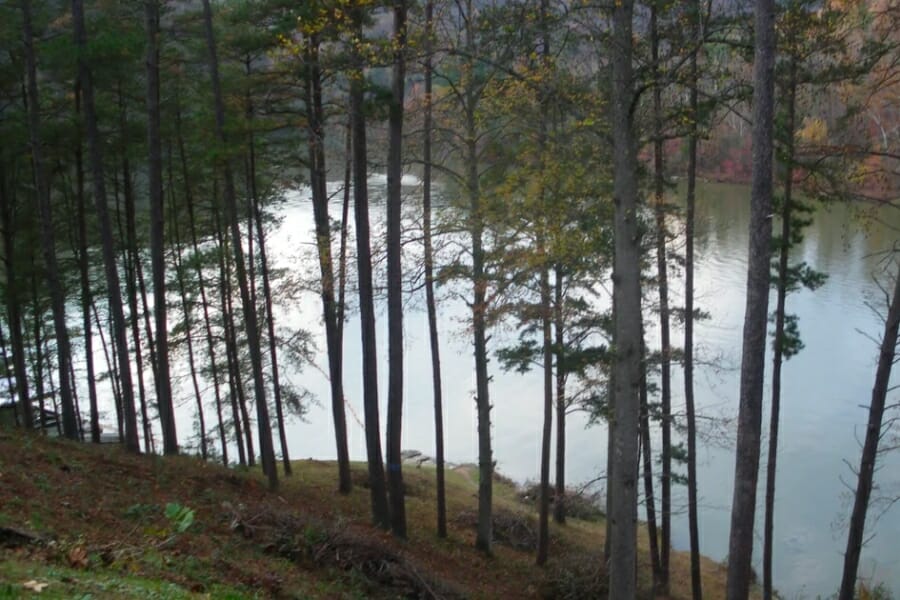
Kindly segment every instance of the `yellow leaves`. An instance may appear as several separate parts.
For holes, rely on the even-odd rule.
[[[808,144],[818,144],[823,143],[827,140],[828,132],[828,127],[823,119],[816,117],[805,117],[802,125],[797,134],[799,140]]]

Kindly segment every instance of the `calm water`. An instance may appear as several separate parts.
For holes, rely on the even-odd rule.
[[[812,598],[831,595],[838,587],[850,497],[845,482],[856,483],[848,464],[857,465],[873,378],[877,349],[870,337],[879,337],[883,324],[868,304],[884,305],[873,277],[879,260],[871,255],[890,246],[899,230],[863,221],[845,205],[819,211],[795,257],[830,275],[827,284],[816,292],[799,291],[788,298],[788,310],[799,315],[805,349],[784,366],[781,441],[776,508],[775,584],[786,598]],[[733,444],[746,268],[748,192],[744,187],[709,184],[701,187],[698,202],[696,289],[698,305],[713,316],[696,327],[698,360],[704,361],[695,378],[704,439],[699,452],[699,491],[701,503],[701,552],[719,561],[726,557],[734,462]],[[507,374],[492,360],[493,441],[499,470],[521,482],[538,477],[542,391],[540,374]],[[477,455],[473,359],[465,326],[466,306],[447,293],[440,304],[447,458],[455,462],[475,462]],[[294,383],[304,386],[318,398],[303,422],[293,422],[288,429],[292,458],[335,458],[319,301],[311,291],[281,305],[279,324],[310,329],[321,350],[318,364],[287,375]],[[433,453],[432,395],[427,325],[421,302],[412,299],[405,316],[406,370],[403,447]],[[295,273],[312,272],[312,209],[305,191],[290,193],[281,225],[270,237],[270,252],[278,266]],[[868,532],[877,532],[864,551],[860,574],[900,591],[900,509],[884,514]],[[596,478],[605,468],[606,430],[601,426],[587,428],[585,415],[573,414],[568,423],[567,481],[575,484]],[[346,329],[346,383],[351,456],[355,459],[365,459],[358,320],[352,315]],[[883,457],[876,482],[882,495],[900,496],[900,451]],[[685,490],[675,488],[674,546],[684,550],[688,543]],[[386,396],[386,317],[383,305],[379,309],[380,381],[382,405]],[[190,430],[193,408],[186,399],[179,410],[182,435]],[[680,369],[674,368],[675,411],[682,407]],[[757,537],[761,548],[762,496],[760,492]],[[494,345],[511,338],[514,332],[497,332]],[[383,219],[383,206],[374,206],[372,219]],[[414,243],[408,246],[413,263],[420,250]],[[681,291],[675,283],[673,303],[681,304]],[[408,186],[406,192],[413,197],[418,189]]]

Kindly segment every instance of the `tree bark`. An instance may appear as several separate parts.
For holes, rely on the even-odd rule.
[[[133,452],[140,452],[131,372],[126,334],[126,328],[111,223],[108,210],[100,135],[95,107],[92,73],[86,61],[87,47],[83,0],[72,0],[72,11],[78,60],[78,76],[82,86],[84,111],[90,155],[96,209],[99,219],[109,307],[112,316],[115,342],[117,350],[119,386],[122,400],[125,431],[125,446]]]
[[[656,515],[652,460],[652,448],[651,444],[646,357],[646,348],[644,347],[642,352],[641,375],[639,394],[640,398],[640,422],[641,446],[643,462],[643,474],[645,494],[645,505],[650,557],[654,588],[650,596],[655,598],[659,592],[662,579],[661,568],[661,562]]]
[[[541,441],[539,517],[536,565],[543,566],[548,558],[549,534],[550,470],[550,456],[552,429],[553,403],[553,365],[551,292],[549,278],[549,266],[545,263],[540,270],[540,291],[542,334],[543,374],[543,421]]]
[[[473,0],[466,0],[463,19],[465,23],[465,47],[468,52],[464,71],[467,75],[463,92],[463,107],[465,128],[464,149],[466,194],[469,200],[468,226],[472,248],[472,275],[473,297],[471,302],[474,358],[476,382],[476,403],[478,438],[478,520],[475,546],[489,555],[492,551],[492,528],[493,462],[491,433],[487,338],[487,294],[488,278],[485,270],[484,223],[479,173],[478,134],[476,119],[477,89],[473,78],[476,68],[474,54],[476,50],[474,25],[475,12]]]
[[[692,600],[702,600],[702,586],[700,566],[696,436],[696,417],[693,378],[694,284],[694,240],[697,166],[699,77],[697,56],[701,33],[700,0],[692,0],[690,6],[692,21],[694,47],[689,65],[691,85],[689,103],[690,132],[688,140],[688,163],[685,226],[685,310],[684,341],[684,378],[687,448],[688,494],[688,510],[692,596]]]
[[[202,265],[199,261],[195,261],[197,274],[197,278],[201,299],[209,359],[212,376],[223,464],[228,467],[228,460],[227,437],[225,432],[220,385],[220,374],[215,351],[215,344],[212,327],[212,322],[209,312],[209,304],[207,300],[205,279]],[[184,188],[185,200],[187,207],[192,249],[194,256],[198,257],[200,253],[195,217],[193,192],[190,184],[185,147],[182,131],[180,98],[176,97],[176,114],[175,119],[178,150]]]
[[[222,225],[217,212],[215,212],[215,222],[219,244],[220,294],[229,378],[234,426],[236,439],[239,449],[240,464],[254,466],[256,462],[251,429],[242,379],[240,359],[236,351],[238,344],[237,332],[232,301],[231,275],[227,235],[222,229]]]
[[[661,350],[660,361],[661,441],[661,533],[657,589],[660,594],[668,595],[669,568],[671,541],[671,426],[672,422],[671,405],[671,353],[667,258],[667,232],[664,180],[662,93],[662,84],[660,80],[658,19],[659,5],[655,1],[651,5],[650,25],[651,33],[651,57],[653,84],[653,105],[654,137],[653,142],[654,164],[653,178],[657,268]]]
[[[564,268],[558,263],[555,268],[554,299],[554,315],[556,370],[556,455],[554,520],[560,524],[564,524],[566,520],[566,504],[565,469],[566,443],[566,414],[567,410],[566,387],[567,376],[565,360],[564,299]]]
[[[374,524],[385,529],[391,527],[380,439],[377,375],[377,356],[368,206],[366,133],[366,124],[363,106],[364,94],[364,59],[356,45],[352,49],[353,70],[351,74],[350,99],[353,126],[354,184],[354,209],[356,228],[358,281],[360,304],[360,320],[363,361],[363,380],[365,427],[371,504]],[[362,40],[362,9],[357,4],[353,9],[354,31],[358,40]]]
[[[615,328],[615,396],[613,440],[614,465],[611,482],[612,504],[610,513],[611,533],[609,569],[611,599],[633,599],[636,593],[636,526],[639,400],[641,341],[640,244],[637,222],[638,205],[636,144],[631,108],[634,98],[632,55],[632,25],[633,1],[624,0],[616,5],[613,17],[613,39],[612,64],[614,167],[615,243],[614,278]]]
[[[391,97],[389,104],[389,139],[387,169],[387,260],[388,343],[389,373],[388,382],[386,447],[388,471],[388,485],[392,531],[397,537],[406,538],[407,530],[401,455],[403,395],[403,351],[402,244],[401,236],[402,220],[402,142],[405,82],[406,22],[407,5],[406,0],[394,0],[394,28]]]
[[[276,418],[284,472],[286,476],[290,476],[292,471],[286,433],[277,354],[274,319],[273,302],[269,273],[269,266],[266,249],[265,236],[262,219],[262,211],[257,191],[256,176],[256,154],[254,133],[251,126],[248,137],[249,170],[251,221],[255,224],[261,276],[263,285],[263,293],[268,339],[268,346],[273,387],[273,395],[276,412]],[[247,123],[252,123],[254,115],[254,106],[248,88],[247,97]],[[245,63],[248,78],[251,73],[250,60],[248,57]]]
[[[436,470],[437,535],[441,538],[447,538],[443,410],[441,366],[434,283],[434,256],[432,236],[432,167],[433,107],[433,70],[434,4],[433,0],[427,0],[425,7],[425,50],[424,83],[425,90],[423,160],[423,226],[426,303],[430,345],[434,402]]]
[[[126,278],[126,291],[130,314],[129,319],[134,347],[136,380],[138,385],[138,399],[143,428],[145,451],[149,453],[152,445],[152,427],[148,417],[147,398],[144,380],[144,364],[140,330],[140,320],[143,316],[152,373],[156,385],[156,361],[153,331],[151,325],[143,274],[142,259],[137,237],[136,211],[128,149],[129,145],[128,124],[125,100],[120,79],[117,83],[117,99],[120,139],[119,151],[121,156],[122,184],[122,193],[120,197],[118,179],[114,179],[114,193],[117,223],[119,236],[125,240],[122,256],[123,268]],[[124,206],[125,220],[123,229],[121,204],[120,199],[124,195]],[[139,311],[138,303],[139,293],[143,311]]]
[[[168,182],[170,194],[170,223],[174,246],[173,253],[176,278],[184,318],[185,340],[188,352],[188,365],[197,408],[201,456],[205,461],[209,455],[206,424],[203,406],[203,400],[198,379],[194,349],[193,334],[193,308],[188,300],[187,287],[183,262],[183,247],[180,237],[178,215],[175,198],[174,170],[171,144],[171,140],[167,145],[167,162]]]
[[[774,26],[776,11],[774,0],[757,0],[756,7],[753,112],[753,155],[746,308],[744,324],[735,475],[730,537],[728,574],[726,591],[728,600],[746,600],[751,582],[751,567],[759,460],[768,311],[768,296],[770,279],[774,91],[775,35]]]
[[[87,385],[89,394],[91,439],[92,443],[100,443],[99,406],[96,385],[94,358],[94,346],[91,314],[92,294],[89,272],[89,244],[87,236],[86,209],[82,144],[82,132],[79,126],[77,143],[75,152],[76,172],[77,231],[78,241],[78,249],[76,254],[78,258],[81,292],[81,303]],[[81,84],[76,82],[75,94],[76,113],[81,114]]]
[[[307,60],[306,95],[311,189],[321,281],[321,295],[326,336],[326,345],[328,357],[332,415],[335,431],[335,441],[338,460],[339,492],[346,495],[353,489],[350,469],[346,417],[343,388],[343,357],[338,310],[335,304],[334,275],[331,242],[331,233],[326,185],[326,177],[324,139],[324,113],[322,103],[322,77],[319,61],[319,36],[313,35],[306,39],[305,51]],[[342,236],[342,249],[346,245]],[[345,194],[349,192],[345,186]]]
[[[22,307],[18,285],[18,276],[16,272],[16,257],[14,233],[16,229],[13,218],[15,197],[11,193],[7,193],[7,187],[5,179],[5,171],[0,163],[0,218],[2,218],[2,231],[6,280],[6,294],[7,321],[9,325],[13,356],[13,364],[16,381],[16,389],[21,410],[16,411],[17,419],[20,412],[23,418],[23,425],[27,428],[35,427],[36,421],[29,391],[28,371],[26,361],[26,350],[22,325]]]
[[[146,102],[148,118],[147,130],[148,144],[148,173],[150,216],[150,241],[156,339],[155,345],[156,361],[156,395],[162,430],[164,454],[170,455],[179,453],[170,378],[166,289],[166,268],[164,250],[164,235],[165,227],[162,179],[162,153],[160,129],[159,50],[160,27],[159,22],[159,0],[144,0],[147,40],[145,56],[146,66]]]
[[[50,295],[56,338],[56,350],[60,385],[59,389],[64,435],[70,439],[80,439],[69,373],[69,364],[71,360],[71,349],[66,321],[65,296],[60,277],[55,245],[55,236],[50,192],[44,168],[40,134],[40,109],[37,84],[37,68],[33,40],[31,4],[29,0],[21,0],[23,16],[23,32],[27,73],[28,123],[33,168],[40,214],[41,243]],[[30,405],[27,400],[22,406],[26,424],[30,425],[32,419]]]
[[[785,176],[783,198],[781,209],[781,236],[778,260],[778,276],[776,294],[775,327],[773,345],[772,398],[771,402],[766,479],[763,551],[763,596],[765,600],[771,600],[773,596],[773,567],[774,504],[776,483],[781,389],[781,372],[784,359],[787,283],[791,242],[792,216],[792,200],[795,116],[796,112],[797,68],[795,57],[790,58],[788,91],[786,100],[787,106],[787,115],[784,130],[787,136],[785,148]]]
[[[224,173],[225,185],[224,195],[227,217],[230,225],[235,264],[250,354],[255,389],[261,460],[264,472],[267,476],[270,489],[278,489],[278,480],[262,365],[256,309],[251,301],[245,263],[241,243],[241,239],[234,182],[230,159],[226,157],[222,165]],[[216,122],[216,137],[223,150],[227,152],[227,141],[225,133],[225,114],[224,101],[221,89],[216,43],[212,25],[212,13],[209,0],[203,0],[204,26],[208,53],[210,74],[212,82]]]
[[[889,388],[891,371],[895,360],[900,322],[900,268],[898,268],[891,302],[885,323],[885,330],[882,338],[865,439],[862,452],[854,505],[851,517],[845,554],[839,600],[853,600],[855,596],[857,573],[862,546],[864,542],[865,521],[873,484],[879,442],[882,435],[882,425],[886,399]]]

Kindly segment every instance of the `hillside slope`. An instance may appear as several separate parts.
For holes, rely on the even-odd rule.
[[[513,485],[499,479],[495,493],[498,543],[492,559],[474,551],[475,471],[462,466],[448,473],[449,539],[439,541],[434,534],[434,470],[426,467],[405,469],[411,539],[404,543],[371,526],[364,465],[354,465],[355,490],[347,497],[335,493],[336,469],[333,463],[312,460],[296,461],[294,477],[285,480],[279,493],[269,493],[259,473],[251,470],[228,469],[190,457],[131,456],[114,446],[94,446],[0,430],[0,598],[38,596],[46,598],[366,598],[429,597],[452,598],[602,597],[601,561],[604,524],[573,519],[564,527],[551,526],[551,564],[542,570],[533,566],[534,510],[519,501]],[[677,552],[673,557],[673,598],[689,598],[688,560]],[[703,565],[708,597],[721,597],[724,569],[708,560]]]

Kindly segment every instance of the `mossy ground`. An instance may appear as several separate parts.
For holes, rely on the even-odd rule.
[[[464,466],[447,472],[449,537],[439,540],[435,534],[434,468],[410,466],[404,470],[410,540],[400,541],[370,524],[365,465],[353,464],[355,488],[348,496],[336,493],[336,466],[329,461],[295,460],[293,477],[283,478],[280,490],[270,493],[257,470],[230,469],[189,457],[131,456],[115,446],[92,446],[0,429],[0,526],[26,529],[46,537],[45,542],[0,550],[0,598],[39,596],[47,598],[392,598],[404,593],[352,565],[352,560],[320,561],[323,545],[319,538],[337,533],[348,543],[387,553],[408,564],[424,581],[437,582],[454,596],[476,598],[528,598],[560,594],[549,582],[570,577],[569,566],[600,570],[605,524],[570,519],[564,527],[551,524],[550,566],[535,568],[533,553],[497,543],[492,558],[474,550],[474,531],[461,516],[476,509],[477,470]],[[306,525],[295,531],[288,550],[283,539],[249,534],[235,525],[235,513],[252,526],[254,518],[272,515]],[[533,509],[520,503],[514,486],[499,480],[495,488],[495,507],[527,523],[534,518]],[[691,597],[687,555],[673,552],[672,598]],[[710,560],[703,563],[706,598],[723,597],[724,568]],[[179,521],[165,514],[169,503],[193,511],[193,521],[179,533]],[[22,585],[29,581],[49,584],[39,593]],[[642,581],[649,580],[647,565],[642,563]]]

